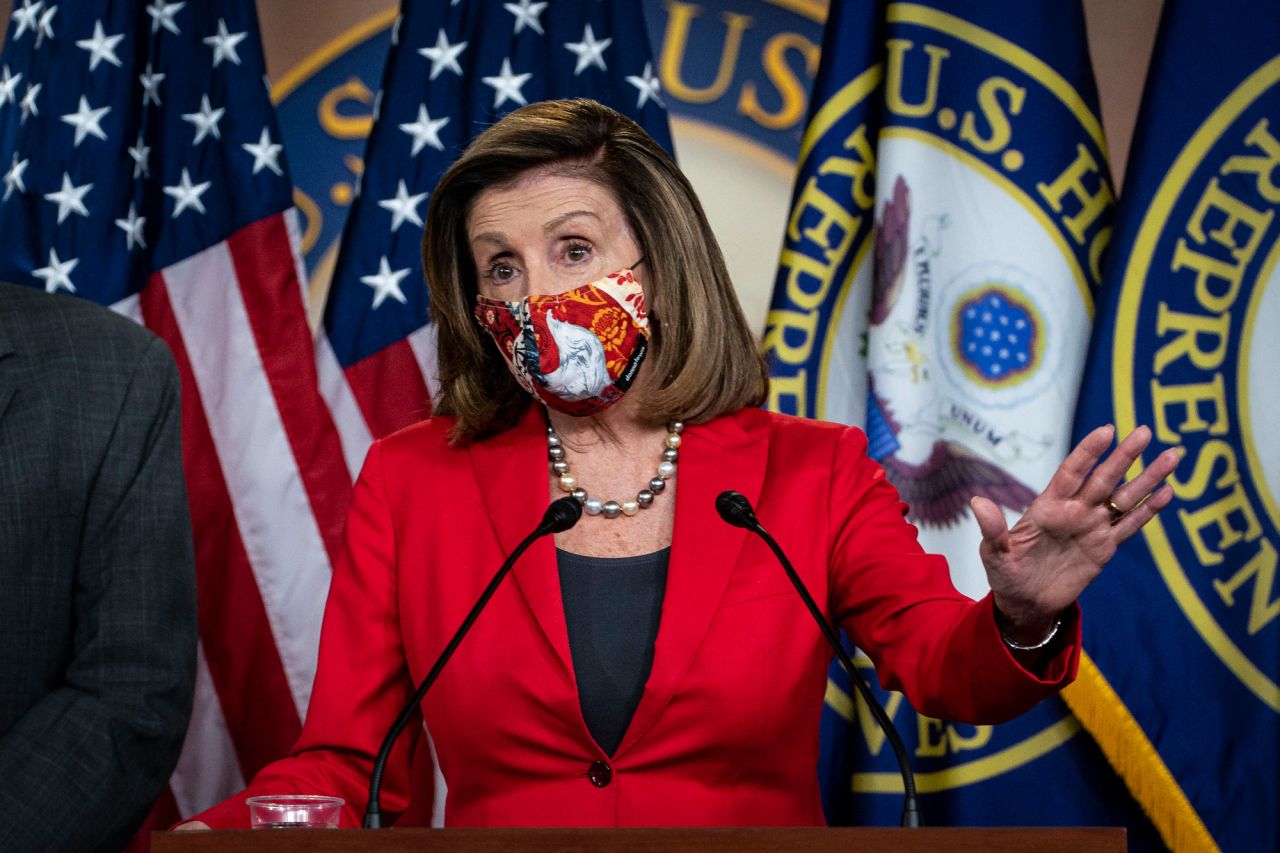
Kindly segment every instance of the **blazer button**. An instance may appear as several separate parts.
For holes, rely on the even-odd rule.
[[[590,781],[596,786],[602,788],[608,786],[612,779],[612,770],[610,766],[602,761],[597,761],[590,764],[587,774]]]

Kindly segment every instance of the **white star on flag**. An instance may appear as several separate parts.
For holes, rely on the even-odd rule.
[[[173,17],[186,5],[186,2],[166,3],[161,0],[155,0],[152,4],[146,8],[146,12],[152,19],[151,31],[154,35],[161,27],[176,35],[182,34]]]
[[[273,143],[269,134],[269,129],[264,126],[257,143],[244,143],[241,147],[253,156],[254,160],[252,174],[256,175],[264,167],[268,168],[278,176],[284,175],[277,160],[283,148],[282,144]]]
[[[48,293],[56,293],[59,289],[63,289],[75,294],[76,289],[68,276],[78,264],[78,259],[70,259],[64,262],[59,259],[55,249],[50,248],[48,266],[34,270],[32,274],[45,282],[45,288]]]
[[[149,156],[151,149],[145,144],[140,130],[136,145],[127,149],[129,155],[135,162],[133,176],[136,180],[139,177],[149,177]]]
[[[196,129],[193,146],[200,144],[207,136],[211,135],[216,139],[221,139],[218,123],[225,112],[225,108],[212,109],[207,95],[202,95],[200,112],[194,113],[182,114],[183,120],[190,122]]]
[[[646,63],[641,76],[631,75],[626,77],[626,81],[638,89],[637,109],[643,108],[651,97],[659,106],[664,106],[659,94],[661,88],[659,79],[652,72],[652,63]]]
[[[12,75],[6,64],[0,71],[0,105],[17,102],[16,87],[22,78],[23,74]]]
[[[135,248],[135,243],[146,249],[146,245],[142,232],[146,219],[137,215],[134,203],[131,201],[127,218],[115,220],[115,225],[126,232],[127,248],[130,252]]]
[[[522,86],[534,75],[527,73],[515,75],[512,71],[509,58],[504,58],[499,76],[483,77],[481,81],[495,89],[494,109],[500,108],[507,100],[513,100],[522,105],[526,106],[527,102],[521,91]]]
[[[73,147],[78,147],[87,136],[91,135],[103,141],[107,140],[107,136],[100,126],[100,120],[111,110],[110,106],[94,109],[90,107],[85,96],[81,95],[77,112],[63,115],[60,119],[75,128]]]
[[[224,19],[218,19],[218,34],[203,39],[204,43],[212,47],[214,52],[213,59],[213,67],[217,68],[224,59],[230,59],[235,65],[240,65],[240,59],[236,50],[237,45],[247,37],[247,32],[232,33],[228,32]]]
[[[533,0],[522,0],[518,3],[504,3],[504,9],[515,15],[514,34],[519,34],[526,25],[540,35],[545,34],[538,18],[548,4],[544,2],[533,2]]]
[[[577,62],[574,73],[576,77],[589,66],[594,65],[601,70],[608,71],[603,58],[603,51],[611,45],[612,37],[597,41],[591,26],[588,22],[585,26],[582,41],[577,43],[564,43],[565,48],[577,55]]]
[[[416,122],[399,124],[399,128],[413,138],[411,156],[417,156],[424,146],[429,144],[438,150],[443,151],[444,147],[437,133],[450,121],[448,117],[441,119],[431,119],[424,103],[419,108]]]
[[[93,37],[89,39],[80,40],[76,42],[77,46],[90,52],[89,71],[93,72],[103,59],[119,68],[122,64],[114,50],[124,38],[124,33],[110,36],[105,35],[101,20],[95,22]]]
[[[38,109],[35,103],[35,99],[42,87],[42,83],[37,83],[33,84],[29,83],[27,91],[22,100],[20,105],[22,112],[21,123],[25,123],[26,119],[31,115],[39,115]]]
[[[52,20],[58,9],[57,5],[53,5],[48,8],[40,18],[36,41],[36,46],[38,49],[46,38],[53,40],[55,35],[52,26]]]
[[[379,201],[378,205],[392,213],[391,231],[395,232],[403,222],[408,221],[419,227],[423,227],[423,222],[417,210],[418,205],[427,198],[428,193],[409,195],[405,182],[402,178],[399,182],[395,197]]]
[[[210,188],[211,182],[206,181],[193,186],[187,169],[183,168],[178,186],[164,186],[164,192],[175,199],[175,207],[171,217],[176,218],[186,209],[193,208],[204,215],[206,211],[199,197]]]
[[[386,255],[380,258],[379,271],[376,275],[369,275],[361,277],[361,282],[373,288],[374,292],[372,307],[376,310],[385,300],[389,296],[403,304],[407,304],[407,300],[400,288],[399,284],[410,272],[409,268],[391,271]]]
[[[157,106],[161,106],[161,99],[159,93],[159,85],[165,79],[166,75],[162,73],[153,73],[151,64],[148,62],[145,72],[139,76],[140,82],[144,89],[143,100],[144,107],[150,101]]]
[[[62,179],[62,185],[59,191],[45,194],[44,198],[58,205],[57,223],[61,224],[71,212],[87,217],[88,211],[83,201],[84,197],[95,186],[92,182],[78,187],[74,186],[70,180],[68,173],[64,172]]]
[[[38,0],[34,4],[29,0],[24,0],[24,5],[20,8],[12,11],[11,17],[16,24],[16,29],[12,39],[17,42],[27,30],[38,32],[38,25],[36,18],[43,6],[43,0]]]
[[[3,200],[7,201],[15,188],[21,192],[27,192],[23,179],[23,175],[29,163],[29,160],[19,160],[17,153],[14,152],[10,169],[4,174],[3,181],[6,187]]]
[[[435,80],[442,71],[447,69],[461,76],[463,72],[457,60],[460,55],[468,46],[468,42],[462,42],[451,44],[448,40],[444,30],[440,28],[435,46],[419,49],[418,53],[432,62],[432,68],[429,79]]]

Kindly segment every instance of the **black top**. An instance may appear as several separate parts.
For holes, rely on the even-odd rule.
[[[590,734],[606,754],[612,755],[620,743],[641,697],[650,672],[663,601],[670,548],[646,555],[617,558],[588,557],[557,550],[558,566],[569,641],[582,713]]]

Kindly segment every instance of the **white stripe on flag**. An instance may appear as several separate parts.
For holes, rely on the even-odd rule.
[[[119,314],[132,320],[140,325],[144,325],[144,321],[140,304],[140,296],[135,294],[110,305],[111,310]]]
[[[175,316],[189,357],[232,502],[234,512],[300,718],[305,718],[316,663],[321,617],[330,579],[328,557],[258,352],[227,245],[221,243],[163,270]]]
[[[430,399],[434,400],[438,397],[440,388],[437,350],[438,330],[434,323],[429,323],[410,334],[407,338],[427,387]]]
[[[431,827],[436,828],[444,827],[445,816],[448,787],[442,772],[435,744],[424,723],[423,734],[430,752],[433,775],[433,801],[431,819]]]
[[[244,788],[245,781],[235,759],[235,747],[226,725],[201,642],[198,647],[194,702],[192,714],[179,760],[170,783],[180,815],[185,818],[204,810]]]
[[[319,391],[329,408],[339,434],[345,460],[352,480],[358,475],[372,440],[372,435],[355,399],[344,373],[329,342],[323,325],[315,333],[315,346]]]
[[[297,207],[291,207],[283,213],[298,284],[300,288],[304,310],[308,310],[308,277],[306,268],[303,262],[303,255],[301,247],[301,239],[302,231]]]

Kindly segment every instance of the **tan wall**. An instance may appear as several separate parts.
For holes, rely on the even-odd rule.
[[[1098,85],[1104,131],[1110,148],[1111,162],[1117,187],[1121,184],[1155,36],[1163,0],[1084,0],[1090,50]]]

